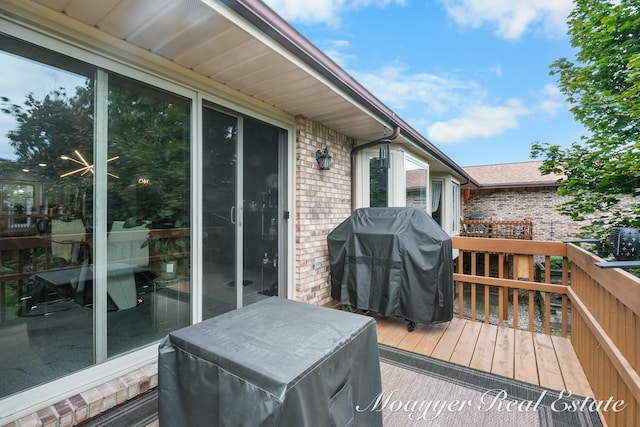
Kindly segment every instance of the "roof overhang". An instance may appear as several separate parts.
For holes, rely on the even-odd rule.
[[[471,179],[464,170],[405,122],[328,57],[259,0],[102,0],[98,2],[83,0],[6,0],[16,7],[39,8],[53,12],[60,22],[72,21],[141,49],[146,54],[151,53],[183,68],[292,116],[301,115],[354,139],[358,144],[382,138],[385,128],[389,131],[398,125],[402,131],[394,143],[408,144],[424,152],[428,158],[432,171],[452,173],[465,180]]]

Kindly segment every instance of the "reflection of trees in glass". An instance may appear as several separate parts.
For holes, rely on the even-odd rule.
[[[205,207],[204,211],[215,214],[206,219],[208,225],[221,225],[221,221],[226,224],[225,219],[229,217],[227,209],[236,204],[236,171],[237,161],[236,152],[237,130],[237,119],[233,117],[206,107],[203,111],[203,177],[205,189],[203,193]]]
[[[184,226],[188,220],[190,198],[189,193],[190,158],[189,154],[190,126],[189,101],[124,78],[111,76],[109,88],[109,136],[108,157],[120,156],[109,164],[109,172],[117,175],[120,179],[108,179],[108,210],[109,220],[123,220],[133,217],[140,221],[152,220],[154,227]]]
[[[160,222],[171,220],[171,226],[186,224],[188,219],[190,199],[189,187],[190,171],[190,124],[189,101],[118,76],[110,76],[108,118],[108,157],[120,156],[108,164],[108,171],[119,178],[108,177],[108,220],[125,220],[130,217],[154,222],[157,227]],[[94,94],[92,80],[83,87],[77,87],[75,94],[70,96],[62,89],[54,90],[39,101],[33,94],[27,94],[24,106],[11,104],[9,99],[2,97],[2,112],[14,116],[19,126],[7,134],[18,158],[16,162],[38,172],[30,178],[44,183],[49,203],[75,203],[77,212],[92,204],[93,172],[79,173],[60,178],[61,175],[82,167],[70,160],[63,160],[62,156],[78,158],[76,151],[93,166],[93,112]],[[93,218],[82,218],[89,222]],[[47,167],[37,167],[40,163]]]
[[[17,129],[8,132],[7,136],[15,150],[17,161],[23,165],[35,168],[39,164],[46,164],[48,168],[38,171],[55,179],[70,166],[60,161],[60,156],[69,154],[73,149],[77,149],[84,153],[90,158],[92,153],[93,106],[91,82],[87,82],[87,87],[77,87],[74,96],[68,96],[63,88],[57,89],[48,94],[41,100],[36,99],[32,93],[27,94],[24,107],[16,104],[10,104],[10,99],[2,97],[3,104],[2,111],[15,117],[18,123]]]
[[[378,158],[372,158],[370,161],[370,207],[388,207],[388,168],[379,166],[379,162]]]
[[[38,100],[33,93],[27,94],[23,105],[14,104],[6,97],[2,97],[2,112],[13,116],[18,124],[16,129],[9,131],[7,135],[17,157],[12,168],[16,172],[23,169],[30,170],[22,175],[22,179],[34,183],[42,183],[44,190],[43,196],[51,204],[69,204],[76,215],[88,215],[83,206],[91,205],[92,179],[91,174],[77,175],[72,179],[60,179],[61,174],[79,168],[76,163],[61,160],[62,155],[69,155],[76,149],[88,159],[92,159],[93,147],[93,80],[87,79],[85,86],[76,86],[75,93],[70,97],[63,87],[55,90]]]

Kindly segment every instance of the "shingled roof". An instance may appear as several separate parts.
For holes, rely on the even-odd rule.
[[[539,169],[543,161],[533,161],[531,162],[525,162],[501,164],[464,167],[463,169],[479,184],[480,188],[515,187],[548,186],[557,185],[557,180],[562,176],[553,174],[547,175],[542,175]]]

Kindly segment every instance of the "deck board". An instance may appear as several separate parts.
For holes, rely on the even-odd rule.
[[[514,351],[514,378],[528,383],[540,385],[538,373],[538,369],[536,359],[536,355],[533,344],[533,333],[521,330],[514,330],[514,338],[515,342]]]
[[[575,362],[577,357],[573,348],[569,340],[560,337],[552,336],[552,341],[561,371],[566,390],[570,390],[575,394],[585,396],[593,396],[593,391],[587,380],[581,365]]]
[[[378,342],[384,344],[489,372],[557,390],[569,390],[574,394],[593,398],[593,392],[569,339],[555,336],[487,324],[467,319],[454,318],[449,322],[430,324],[417,324],[414,331],[408,332],[407,321],[397,318],[387,318],[371,312],[357,312],[375,318]],[[339,309],[339,303],[325,306]]]
[[[557,390],[570,390],[575,394],[593,397],[593,393],[570,342],[567,338],[558,337],[492,325],[455,318],[450,322],[428,325],[418,324],[413,332],[408,332],[406,322],[395,319],[376,317],[379,330],[383,332],[383,337],[378,336],[379,342],[389,345],[393,343],[399,348],[501,375]],[[471,343],[475,343],[471,351]]]
[[[439,323],[430,325],[419,342],[414,351],[418,353],[426,355],[431,356],[435,348],[446,331],[449,324],[448,322],[446,323]]]
[[[500,375],[512,378],[514,377],[515,342],[515,335],[511,329],[499,326],[496,339],[496,344],[493,355],[493,362],[491,372]]]
[[[465,325],[465,321],[455,318],[450,321],[445,333],[443,335],[436,346],[431,356],[443,360],[449,360],[461,335]]]
[[[449,360],[452,362],[468,366],[471,362],[479,335],[482,324],[478,322],[465,322],[465,325],[459,340]]]
[[[491,369],[493,361],[493,355],[495,347],[498,328],[497,326],[483,323],[482,324],[475,351],[473,357],[469,366],[487,372],[491,372]]]
[[[533,340],[540,384],[542,386],[557,390],[565,389],[565,386],[560,368],[553,344],[550,336],[543,334],[533,334]]]

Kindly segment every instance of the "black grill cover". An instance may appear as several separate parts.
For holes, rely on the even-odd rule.
[[[345,306],[376,312],[386,317],[397,316],[416,323],[432,323],[448,321],[453,318],[453,276],[452,243],[447,233],[423,210],[416,208],[363,208],[356,211],[328,235],[331,281],[331,296]]]

